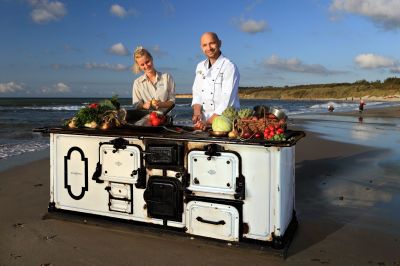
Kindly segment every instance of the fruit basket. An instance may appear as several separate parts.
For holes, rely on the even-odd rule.
[[[248,117],[238,118],[234,121],[234,127],[240,135],[238,136],[248,135],[252,135],[264,132],[266,128],[274,129],[276,130],[280,128],[286,130],[287,125],[286,120],[286,116],[281,110],[279,118],[276,114],[270,111],[274,110],[278,110],[274,108],[266,108],[258,106],[254,108],[254,112],[252,116]]]
[[[238,119],[234,122],[234,126],[240,136],[247,138],[252,136],[258,133],[262,134],[266,130],[264,129],[268,128],[276,130],[280,128],[284,130],[286,130],[286,120],[282,120],[263,118],[259,118],[259,119],[252,117],[254,118],[246,118]]]

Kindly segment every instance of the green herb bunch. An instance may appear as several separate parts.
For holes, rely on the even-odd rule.
[[[85,127],[85,124],[94,122],[98,125],[102,123],[104,113],[110,110],[120,110],[120,104],[118,100],[118,96],[115,95],[110,99],[103,100],[98,103],[91,103],[80,109],[77,113],[73,118],[66,121],[65,125],[70,127]],[[73,125],[71,126],[71,122]]]

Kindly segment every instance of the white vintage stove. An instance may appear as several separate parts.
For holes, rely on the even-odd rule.
[[[181,229],[188,234],[235,242],[255,240],[269,244],[276,248],[283,248],[293,234],[297,225],[295,213],[295,143],[305,135],[300,131],[291,131],[288,141],[274,143],[261,140],[251,140],[243,141],[211,137],[206,133],[195,134],[189,130],[173,132],[164,128],[143,130],[137,129],[116,129],[107,131],[84,129],[62,129],[54,128],[50,130],[51,148],[50,200],[49,211],[66,210],[136,221]]]

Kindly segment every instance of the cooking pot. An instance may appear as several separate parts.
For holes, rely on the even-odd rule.
[[[287,119],[287,118],[286,114],[282,111],[276,108],[270,108],[269,112],[274,115],[280,120],[283,119]]]
[[[253,108],[254,112],[254,115],[259,118],[262,117],[266,116],[268,115],[270,111],[270,107],[265,105],[258,105]]]

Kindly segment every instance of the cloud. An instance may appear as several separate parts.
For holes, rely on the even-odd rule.
[[[161,1],[164,6],[165,13],[168,15],[171,15],[175,13],[175,9],[174,5],[169,1],[167,0],[163,0]]]
[[[400,74],[400,66],[398,66],[391,68],[390,71],[391,73]]]
[[[245,9],[245,11],[249,12],[253,10],[255,7],[263,2],[263,0],[256,0],[254,1],[248,5]]]
[[[159,58],[166,56],[168,53],[164,51],[162,51],[159,45],[154,45],[153,47],[149,48],[149,50],[150,52],[158,57],[161,57]]]
[[[282,59],[280,58],[276,55],[272,55],[272,56],[264,61],[264,66],[286,71],[293,72],[307,73],[320,74],[330,74],[339,73],[338,71],[334,71],[326,69],[324,66],[317,64],[305,64],[303,63],[299,60],[295,58],[291,59]]]
[[[50,94],[67,93],[71,92],[71,90],[69,86],[64,83],[60,82],[59,83],[49,86],[44,86],[40,88],[38,88],[38,93],[46,94]]]
[[[126,10],[123,6],[116,4],[115,4],[110,7],[110,13],[115,16],[120,18],[124,18],[131,15],[135,17],[137,17],[139,14],[140,13],[136,10],[132,8],[128,10]]]
[[[395,66],[395,61],[392,59],[378,55],[377,55],[371,53],[367,54],[361,54],[357,56],[354,60],[358,67],[365,69],[386,68]]]
[[[5,83],[0,83],[0,93],[11,93],[23,90],[24,84],[21,83],[19,84],[12,81],[11,82]]]
[[[61,82],[58,83],[53,86],[57,92],[66,93],[66,92],[70,92],[70,87],[67,85]]]
[[[110,53],[115,55],[126,56],[130,54],[127,48],[121,43],[117,43],[113,45],[109,48],[109,51]]]
[[[78,53],[82,52],[82,49],[74,47],[68,44],[65,44],[64,47],[64,51],[67,52],[78,52]]]
[[[40,0],[29,0],[29,2],[33,8],[31,15],[32,19],[35,23],[42,24],[52,21],[57,21],[64,17],[66,15],[67,11],[63,3],[62,3],[58,1]]]
[[[400,27],[400,1],[396,0],[333,0],[330,6],[330,10],[334,12],[337,11],[341,11],[349,13],[358,14],[366,17],[370,19],[375,23],[380,26],[382,26],[386,29],[394,29]]]
[[[236,23],[241,31],[244,32],[252,34],[256,34],[257,33],[266,31],[268,28],[268,27],[267,23],[263,20],[255,21],[257,20],[249,19],[247,20],[243,19],[239,19]]]
[[[115,16],[122,18],[126,17],[128,13],[125,8],[117,4],[115,4],[110,7],[110,13]]]
[[[85,66],[86,69],[91,69],[89,70],[96,69],[102,69],[115,71],[119,72],[129,70],[129,67],[122,64],[114,64],[114,65],[107,63],[97,64],[99,63],[86,63]]]

